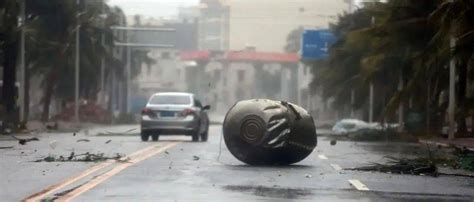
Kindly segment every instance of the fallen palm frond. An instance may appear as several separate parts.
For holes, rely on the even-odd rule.
[[[385,164],[376,163],[372,163],[366,166],[344,169],[346,170],[369,171],[374,171],[387,173],[404,174],[419,175],[423,175],[438,176],[438,170],[435,163],[432,161],[427,161],[424,159],[409,159],[403,158],[399,159],[392,157],[385,157],[390,160]]]
[[[438,167],[441,166],[446,167],[450,167],[456,169],[462,168],[468,170],[472,171],[474,160],[474,154],[470,153],[468,158],[466,153],[465,156],[457,156],[450,158],[436,158],[432,157],[424,158],[416,158],[412,159],[404,158],[384,157],[388,159],[388,162],[384,164],[378,163],[372,163],[368,165],[354,168],[347,168],[344,170],[369,171],[373,171],[394,174],[424,175],[436,177],[442,175],[456,176],[469,177],[474,177],[473,175],[443,173],[439,172]]]

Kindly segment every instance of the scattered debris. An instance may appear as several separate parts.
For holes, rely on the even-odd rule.
[[[0,147],[0,149],[11,149],[15,147],[12,146],[4,146]]]
[[[337,141],[338,140],[331,140],[330,143],[331,147],[332,146],[336,145]]]
[[[58,123],[56,122],[52,125],[46,125],[46,129],[51,130],[57,130],[58,128]]]
[[[165,149],[165,154],[169,155],[168,154],[170,153],[166,150]]]
[[[74,154],[76,153],[72,152],[71,152],[70,156],[68,158],[69,162],[70,161],[74,158]]]
[[[193,156],[193,160],[197,161],[198,160],[201,158],[197,156]]]
[[[76,136],[76,132],[73,132],[73,136]]]
[[[310,174],[306,174],[305,177],[308,178],[312,178],[312,175]]]
[[[90,142],[90,140],[88,139],[80,139],[75,142]]]
[[[474,153],[469,153],[470,156],[467,155],[449,158],[435,158],[430,156],[429,158],[418,158],[410,159],[404,158],[384,157],[390,160],[385,164],[375,163],[365,166],[353,168],[347,168],[343,170],[370,171],[374,171],[393,174],[407,174],[414,175],[431,176],[436,177],[442,175],[456,176],[469,177],[474,177],[473,175],[456,174],[442,173],[438,171],[438,166],[451,167],[455,169],[462,168],[468,170],[474,168],[468,166],[474,166]]]
[[[403,158],[399,159],[392,157],[385,157],[391,160],[387,164],[373,163],[369,165],[355,168],[349,168],[344,170],[370,171],[376,171],[385,173],[404,174],[419,175],[438,176],[438,170],[435,163],[432,161],[426,161],[426,159],[409,159]]]
[[[112,140],[108,140],[104,143],[106,144],[110,143]]]
[[[133,132],[131,131],[137,130],[137,128],[133,128],[128,130],[124,132],[123,133]]]
[[[49,142],[49,145],[51,149],[55,149],[57,145],[57,141],[55,140],[53,140]]]
[[[24,145],[28,142],[33,141],[39,141],[39,139],[35,137],[31,138],[24,138],[26,139],[16,137],[16,136],[11,135],[11,137],[17,140],[18,140],[19,144]]]
[[[62,156],[57,157],[53,155],[50,155],[46,157],[39,159],[33,162],[65,162],[69,161],[76,162],[95,162],[108,160],[112,160],[121,161],[119,162],[125,161],[121,158],[125,157],[122,155],[117,153],[115,156],[111,156],[109,157],[104,155],[104,153],[100,153],[94,154],[88,152],[81,154],[75,154],[74,152],[70,152],[72,153],[66,158]]]
[[[133,135],[137,135],[133,133],[129,133],[138,129],[136,128],[132,128],[125,131],[121,132],[116,132],[106,131],[103,133],[98,133],[97,136],[120,136]]]

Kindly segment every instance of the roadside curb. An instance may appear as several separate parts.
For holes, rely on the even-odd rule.
[[[421,144],[437,145],[436,146],[448,148],[449,147],[454,147],[460,149],[466,149],[470,151],[474,151],[474,147],[469,147],[453,144],[444,143],[435,141],[427,140],[425,140],[421,139],[417,141]]]

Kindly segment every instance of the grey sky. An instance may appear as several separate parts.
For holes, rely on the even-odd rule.
[[[134,15],[139,14],[145,16],[155,17],[157,18],[162,17],[166,17],[175,16],[177,13],[177,8],[179,7],[197,5],[200,0],[108,0],[109,5],[118,6],[122,8],[126,15]]]

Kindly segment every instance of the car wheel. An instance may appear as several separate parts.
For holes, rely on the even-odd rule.
[[[149,134],[145,133],[146,132],[141,132],[141,140],[144,141],[148,141],[149,137]]]
[[[201,141],[205,142],[206,141],[208,140],[208,131],[205,131],[205,132],[201,134]]]
[[[159,139],[159,134],[152,134],[152,141],[158,141]]]
[[[192,141],[195,142],[199,141],[199,130],[198,130],[194,132],[193,131],[192,137]]]

